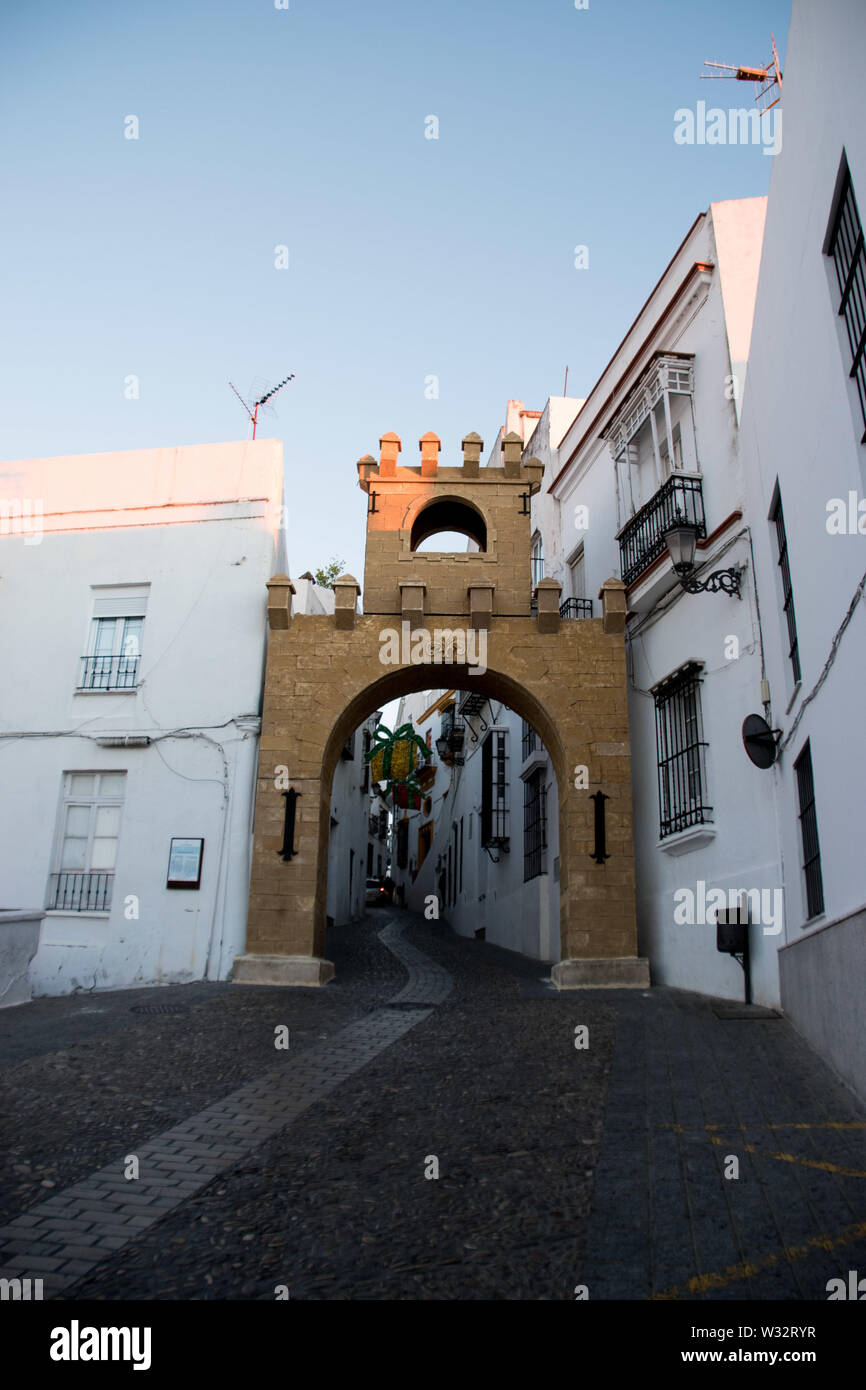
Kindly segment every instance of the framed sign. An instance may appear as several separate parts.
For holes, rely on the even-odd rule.
[[[200,888],[204,842],[204,838],[172,838],[170,844],[170,852],[166,888],[195,889]]]

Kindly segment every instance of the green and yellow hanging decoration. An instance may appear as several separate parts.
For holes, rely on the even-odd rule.
[[[403,783],[432,755],[424,740],[415,732],[412,723],[408,722],[392,732],[380,723],[375,730],[373,744],[366,757],[373,782]]]

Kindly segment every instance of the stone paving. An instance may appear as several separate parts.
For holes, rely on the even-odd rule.
[[[545,967],[398,911],[332,934],[327,945],[339,975],[325,990],[274,990],[205,985],[38,1002],[1,1018],[3,1125],[13,1147],[0,1183],[7,1223],[0,1233],[0,1277],[43,1277],[46,1298],[273,1298],[282,1287],[295,1299],[571,1299],[581,1283],[592,1298],[826,1298],[826,1280],[866,1266],[866,1115],[782,1019],[722,1020],[709,1000],[674,990],[557,992],[545,984]],[[130,1024],[130,1003],[186,1001],[186,1014]],[[291,1048],[275,1052],[274,1029],[289,1026]],[[139,1158],[139,1179],[122,1176],[127,1154]],[[588,1048],[574,1047],[577,1026],[588,1027]],[[731,1155],[739,1159],[739,1178],[725,1178]]]

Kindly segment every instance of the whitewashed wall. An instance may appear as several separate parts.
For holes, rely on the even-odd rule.
[[[686,595],[677,590],[667,560],[651,582],[632,589],[629,607],[642,610],[629,624],[628,643],[638,921],[641,953],[649,957],[655,982],[741,999],[744,981],[738,963],[716,952],[715,921],[679,925],[674,917],[678,890],[692,890],[697,908],[702,889],[779,889],[781,884],[773,808],[768,786],[746,758],[739,733],[744,715],[760,710],[761,648],[746,517],[732,523],[700,559],[710,569],[744,565],[741,600],[721,594]],[[696,221],[618,351],[584,402],[574,401],[575,419],[560,440],[566,405],[561,397],[550,400],[526,450],[546,463],[542,491],[533,501],[533,524],[543,535],[546,576],[559,579],[568,596],[567,562],[580,542],[584,544],[586,592],[599,616],[598,590],[607,577],[621,574],[617,531],[629,513],[617,501],[612,459],[602,433],[656,351],[694,354],[694,403],[695,437],[709,533],[745,507],[745,485],[740,461],[736,399],[730,380],[747,355],[765,202],[762,198],[715,204]],[[704,662],[701,696],[707,755],[707,790],[714,820],[697,845],[684,836],[660,842],[654,701],[649,688],[691,659]],[[754,999],[770,1004],[778,1000],[776,923],[767,923],[773,935],[752,927]],[[642,478],[644,503],[655,486]]]
[[[773,163],[766,231],[743,412],[743,455],[754,535],[774,726],[782,731],[781,755],[773,770],[762,775],[776,791],[787,909],[786,931],[781,957],[782,1003],[796,1024],[851,1083],[866,1095],[866,1040],[861,999],[866,931],[866,873],[863,850],[863,787],[866,776],[863,699],[866,676],[866,606],[861,598],[834,653],[833,644],[866,572],[866,533],[829,534],[828,505],[835,498],[866,510],[866,446],[861,441],[863,423],[848,372],[851,364],[832,263],[823,252],[843,150],[846,156],[862,223],[866,217],[866,94],[862,75],[866,44],[866,8],[857,0],[829,0],[818,7],[795,0],[787,52],[783,101],[784,141]],[[807,920],[794,762],[808,739],[811,747],[825,907],[822,915]],[[784,509],[802,674],[796,691],[788,657],[787,632],[779,601],[776,540],[767,519],[778,478]]]
[[[4,907],[41,907],[47,899],[64,771],[125,771],[126,777],[111,913],[51,912],[45,917],[38,954],[31,969],[35,992],[48,994],[229,976],[233,957],[244,949],[254,789],[266,630],[266,579],[286,562],[281,540],[282,458],[279,442],[259,442],[13,462],[0,467],[3,496],[43,498],[44,530],[37,544],[9,532],[0,536],[0,663],[9,675],[0,714],[3,790],[0,800],[0,880]],[[150,584],[137,687],[132,693],[77,693],[81,658],[87,650],[94,585]],[[165,885],[172,836],[205,838],[200,890],[172,890]],[[97,737],[148,735],[150,747],[102,748]]]

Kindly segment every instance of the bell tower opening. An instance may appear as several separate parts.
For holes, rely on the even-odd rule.
[[[411,530],[410,550],[415,553],[423,543],[431,537],[442,532],[456,533],[476,542],[481,553],[487,552],[487,528],[483,517],[477,508],[466,502],[455,498],[447,498],[431,502],[418,513]]]

